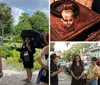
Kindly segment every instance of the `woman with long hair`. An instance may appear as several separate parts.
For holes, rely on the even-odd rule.
[[[58,67],[57,63],[58,65],[58,60],[59,58],[55,53],[51,55],[50,58],[50,74],[51,72],[50,79],[50,85],[58,85],[58,74],[65,69],[63,68],[65,67],[60,66],[62,67]]]
[[[38,63],[41,65],[42,70],[39,82],[39,85],[48,85],[49,83],[49,57],[48,59],[49,51],[49,33],[46,33],[44,36],[44,40],[46,45],[40,52],[37,58]],[[42,58],[44,57],[44,62],[42,62]]]
[[[83,70],[84,72],[84,66],[80,56],[79,55],[75,55],[75,56],[72,63],[71,67],[71,71],[72,77],[71,85],[84,85],[86,84],[82,81],[81,80],[81,79],[84,74]]]
[[[25,81],[27,83],[31,83],[32,75],[32,68],[35,66],[33,64],[34,60],[33,55],[35,52],[35,48],[31,41],[31,38],[30,37],[26,37],[24,42],[21,48],[17,48],[16,50],[22,52],[20,54],[21,60],[22,58],[23,65],[25,69],[27,74],[27,78],[25,79],[22,80]]]

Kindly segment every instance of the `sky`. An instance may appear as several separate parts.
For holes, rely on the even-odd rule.
[[[68,46],[67,48],[66,43],[67,42],[55,42],[54,49],[55,51],[59,51],[63,52],[63,51],[68,49],[70,47]]]
[[[85,43],[83,42],[55,42],[54,51],[59,51],[64,52],[64,51],[69,49],[73,44],[81,43]],[[97,42],[84,42],[87,43],[97,43]],[[66,47],[66,43],[71,43],[67,46]],[[98,41],[98,46],[100,46],[100,42],[99,43]]]
[[[12,14],[14,18],[14,24],[15,26],[18,22],[18,17],[24,12],[26,12],[31,15],[35,12],[37,11],[35,10],[39,10],[42,11],[46,14],[49,15],[49,0],[0,0],[0,3],[3,2],[9,5],[12,9]]]

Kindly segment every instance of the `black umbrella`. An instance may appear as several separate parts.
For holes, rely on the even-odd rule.
[[[40,48],[40,49],[44,47],[45,43],[44,42],[44,35],[37,31],[33,30],[23,30],[21,34],[22,39],[25,40],[26,37],[28,37],[32,39],[32,43],[35,47],[36,48]]]

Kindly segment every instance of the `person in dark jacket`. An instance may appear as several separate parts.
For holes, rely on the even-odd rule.
[[[51,72],[50,79],[50,85],[58,85],[58,74],[64,70],[64,67],[62,66],[59,67],[57,64],[59,59],[59,55],[58,57],[55,53],[51,55],[50,58],[51,62],[50,63],[50,74]]]
[[[32,68],[35,66],[33,64],[34,60],[33,56],[35,52],[35,48],[33,44],[31,42],[31,38],[30,37],[26,37],[25,40],[25,41],[21,48],[19,48],[15,49],[20,52],[20,58],[22,59],[23,65],[25,69],[27,74],[27,78],[22,81],[24,81],[28,83],[31,83],[32,75]]]

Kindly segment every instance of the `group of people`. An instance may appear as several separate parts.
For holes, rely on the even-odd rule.
[[[97,64],[97,58],[96,57],[92,57],[91,61],[91,65],[89,67],[87,72],[85,74],[84,72],[85,68],[84,70],[84,63],[82,61],[80,56],[78,55],[76,55],[73,60],[73,61],[72,65],[70,69],[71,69],[72,78],[72,82],[71,85],[99,85],[100,84],[99,80],[100,72],[100,68]]]
[[[100,58],[97,59],[96,57],[92,57],[91,61],[91,65],[89,67],[87,72],[85,74],[84,72],[85,68],[84,70],[84,62],[82,61],[80,56],[79,55],[75,55],[73,60],[72,63],[71,67],[70,68],[72,78],[71,83],[71,85],[100,85]],[[64,70],[64,67],[63,66],[59,66],[58,63],[59,58],[55,53],[50,56],[51,60],[50,65],[50,71],[51,75],[50,76],[51,80],[50,78],[51,85],[59,85],[58,82],[59,82],[58,79],[58,74]]]
[[[32,80],[32,70],[34,67],[34,55],[36,51],[35,52],[35,47],[33,42],[32,44],[32,40],[28,35],[25,39],[23,44],[21,48],[17,48],[16,46],[16,50],[20,52],[20,57],[23,63],[24,69],[25,67],[26,73],[27,75],[25,79],[21,80],[26,83],[24,84],[26,85],[30,85]],[[37,60],[40,65],[41,65],[41,76],[40,74],[38,75],[39,79],[37,77],[38,81],[38,85],[48,85],[49,81],[49,67],[48,62],[49,48],[48,43],[49,45],[49,33],[45,33],[44,38],[44,44],[45,46],[44,47],[40,52],[37,57]],[[1,55],[0,58],[0,77],[3,75],[2,68]],[[45,61],[43,63],[42,59],[44,59],[41,57],[45,57],[44,58]]]

